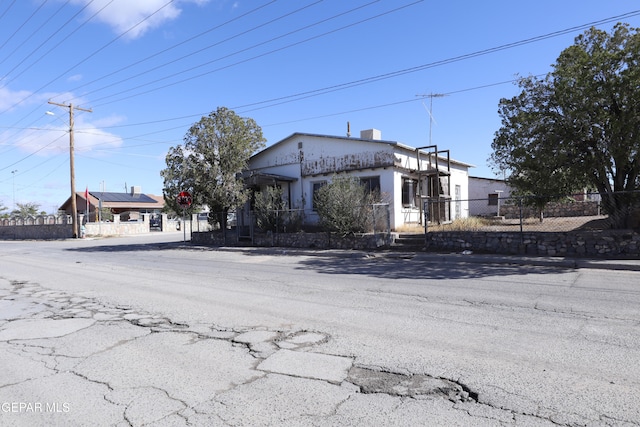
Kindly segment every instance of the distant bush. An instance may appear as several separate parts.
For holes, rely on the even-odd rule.
[[[427,230],[434,231],[478,231],[482,229],[488,225],[491,225],[491,221],[487,219],[479,217],[469,217],[467,218],[459,218],[448,224],[445,224],[433,226],[429,226]]]

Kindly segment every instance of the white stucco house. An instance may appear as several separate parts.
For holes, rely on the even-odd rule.
[[[313,204],[314,192],[330,180],[334,174],[346,174],[359,178],[369,189],[378,191],[389,205],[391,230],[396,230],[406,224],[423,224],[423,214],[425,207],[430,210],[430,221],[441,223],[468,216],[468,170],[472,165],[451,159],[448,150],[438,150],[438,146],[413,147],[394,141],[382,140],[380,131],[375,129],[362,131],[359,138],[302,133],[295,133],[252,156],[249,161],[249,168],[244,174],[246,184],[256,190],[272,185],[280,186],[290,209],[303,209],[306,223],[313,223],[318,220]]]
[[[509,199],[511,196],[512,189],[505,180],[494,178],[469,177],[469,216],[496,216],[498,213],[499,205],[505,203],[505,199]]]

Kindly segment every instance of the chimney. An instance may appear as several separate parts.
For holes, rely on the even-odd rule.
[[[381,131],[376,129],[370,129],[366,130],[362,130],[360,134],[361,139],[376,140],[381,140]]]
[[[134,197],[139,197],[141,194],[141,186],[132,186],[131,189],[131,196]]]

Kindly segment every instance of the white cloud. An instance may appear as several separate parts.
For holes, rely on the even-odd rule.
[[[55,155],[69,151],[69,125],[62,121],[51,124],[43,128],[38,128],[25,130],[22,134],[15,136],[16,146],[23,152],[40,156],[44,156]],[[116,135],[101,129],[96,123],[85,122],[82,118],[77,118],[74,122],[74,147],[77,152],[86,153],[90,151],[120,147],[123,143],[122,138]]]
[[[155,28],[159,27],[164,23],[175,19],[180,15],[181,9],[177,6],[181,3],[194,3],[200,6],[205,4],[208,0],[190,0],[176,1],[166,5],[169,0],[115,0],[109,4],[109,0],[95,0],[89,4],[86,11],[88,15],[92,15],[100,11],[94,19],[108,25],[113,29],[115,33],[120,34],[130,29],[126,36],[127,38],[132,39],[138,38],[148,31]],[[73,0],[74,4],[85,5],[91,0]],[[139,23],[134,29],[130,28]]]
[[[26,90],[16,91],[12,91],[6,87],[0,87],[0,111],[4,111],[9,109],[13,109],[14,105],[24,99],[29,97],[33,93]]]

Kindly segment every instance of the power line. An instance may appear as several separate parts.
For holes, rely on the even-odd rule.
[[[628,13],[582,25],[520,41],[452,58],[445,60],[427,64],[420,66],[371,77],[342,84],[272,99],[242,106],[234,107],[234,109],[242,108],[247,106],[271,103],[268,107],[274,106],[273,101],[292,99],[289,102],[301,99],[301,96],[309,97],[318,94],[322,94],[341,89],[382,79],[394,77],[405,72],[411,72],[417,68],[437,66],[443,64],[457,61],[485,54],[492,53],[498,50],[519,46],[581,29],[596,24],[600,24],[613,21],[625,17],[636,16],[640,11],[633,11]],[[411,101],[407,100],[398,102],[383,104],[340,113],[334,113],[322,116],[317,116],[316,118],[324,117],[369,109],[378,108]],[[134,126],[152,123],[157,123],[200,116],[207,113],[197,114],[137,124],[119,126]],[[178,126],[173,128],[154,132],[152,133],[160,133],[182,127]],[[457,93],[476,89],[470,88],[449,93]],[[502,82],[478,87],[481,88],[505,83]],[[308,118],[295,121],[309,120],[314,118]]]
[[[30,40],[37,34],[40,34],[42,30],[59,12],[63,10],[63,8],[72,0],[68,0],[63,4],[62,4],[53,14],[36,29],[29,34],[29,35],[22,43],[15,47],[13,51],[8,54],[4,59],[0,60],[0,63],[5,63],[6,60],[14,55],[18,51]],[[19,66],[22,62],[17,65]],[[25,60],[29,57],[27,56]]]
[[[29,66],[29,68],[33,66],[70,37],[73,34],[109,5],[113,0],[106,5],[93,15],[93,16],[86,20],[70,34],[62,40]],[[32,92],[13,105],[2,111],[0,113],[4,113],[30,98],[55,81],[61,78],[65,74],[73,68],[73,66],[66,71],[35,91]],[[95,51],[90,55],[76,64],[74,67],[83,63],[96,54],[132,30],[143,22],[150,18],[153,14],[146,17],[141,21],[118,36],[101,48]],[[9,83],[15,79],[6,80],[6,76],[15,70],[23,61],[11,70],[5,77],[5,79],[0,87],[6,86]],[[77,13],[68,21],[62,26],[64,27],[72,19],[79,14],[95,0],[91,0]],[[264,6],[274,3],[276,0],[273,1],[242,15],[241,17],[247,16],[251,13],[258,11]],[[206,31],[187,40],[190,41],[194,39],[211,31]],[[234,18],[215,28],[223,26],[227,23],[237,20]],[[156,11],[154,14],[169,4],[175,0],[172,0]],[[174,47],[163,50],[161,53],[172,49]],[[153,55],[145,59],[149,59],[157,55]],[[144,61],[144,60],[134,63],[134,65]],[[181,42],[173,47],[183,44]],[[36,50],[43,46],[41,44]],[[16,123],[19,123],[22,119],[21,119]],[[4,79],[0,79],[1,82]]]
[[[388,79],[425,70],[431,68],[444,65],[493,53],[564,35],[597,25],[601,25],[621,19],[639,15],[640,9],[631,12],[576,26],[534,37],[482,50],[459,56],[387,73],[333,86],[288,96],[280,98],[294,98],[314,93],[322,94]],[[106,102],[100,103],[100,101],[153,84],[201,67],[221,59],[216,59],[170,75],[131,88],[117,93],[94,100],[97,106],[102,106],[146,94],[178,84],[208,75],[259,58],[299,45],[320,37],[342,30],[396,11],[403,8],[414,5],[419,2],[414,2],[386,12],[313,37],[309,38],[225,66],[141,92]],[[271,101],[261,101],[255,104],[269,103]],[[234,55],[234,53],[223,57],[224,58]],[[246,107],[250,104],[239,107]]]
[[[4,48],[9,41],[34,17],[41,9],[47,2],[49,0],[44,0],[38,7],[15,31],[0,45],[0,49]]]
[[[269,104],[268,108],[285,102],[273,103],[277,101],[282,101],[291,102],[306,98],[370,83],[429,68],[456,62],[475,57],[492,53],[499,51],[532,43],[576,31],[596,25],[607,23],[618,20],[622,18],[634,16],[640,14],[640,10],[636,10],[627,13],[580,25],[511,43],[451,58],[414,67],[374,76],[337,85],[330,86],[322,88],[257,102],[233,107],[235,109],[240,109],[256,105]],[[150,122],[146,122],[145,124],[155,123],[199,116],[207,113],[199,113],[197,114]],[[245,110],[245,112],[254,111],[258,109]]]
[[[7,77],[43,46],[64,28],[68,23],[72,21],[86,9],[95,0],[91,0],[75,14],[70,18],[42,43],[33,50],[20,62],[15,66],[0,79],[3,82],[2,87],[6,87],[11,82],[17,78],[7,79]],[[20,75],[35,65],[82,27],[93,18],[90,18],[81,24],[62,40],[46,52],[19,73]],[[25,99],[22,100],[10,108],[12,108],[25,100]]]
[[[62,77],[70,71],[82,64],[118,40],[156,14],[176,0],[170,0],[162,6],[150,15],[149,15],[98,49],[77,63],[65,70],[65,71],[42,86],[34,92],[22,99],[4,111],[5,112],[28,99]],[[96,12],[81,25],[84,25],[100,13],[115,0],[111,0]]]
[[[412,73],[473,58],[524,45],[570,33],[596,25],[615,21],[623,17],[640,15],[640,9],[636,11],[610,18],[582,25],[511,43],[458,56],[413,67],[348,82],[309,91],[294,94],[259,102],[237,106],[238,109],[263,104],[270,104],[269,107],[276,105],[280,105],[286,102],[271,103],[278,101],[290,100],[288,102],[337,91],[401,76]],[[246,111],[254,111],[258,109],[251,109]]]
[[[277,0],[273,0],[268,3],[259,6],[243,14],[226,21],[221,24],[216,25],[196,35],[146,57],[109,73],[93,80],[71,89],[70,92],[74,92],[82,88],[122,72],[172,50],[178,47],[193,41],[213,31],[221,28],[229,24],[239,20],[256,12],[274,3]]]
[[[99,103],[99,101],[103,100],[142,88],[183,74],[236,55],[309,28],[371,5],[379,0],[374,1],[309,25],[273,38],[213,60],[202,63],[192,67],[128,89],[117,93],[93,100],[97,106],[102,106],[146,94],[192,80],[260,58],[282,51],[287,49],[325,36],[360,24],[383,16],[424,1],[420,0],[414,2],[357,22],[281,47],[240,61],[186,78],[170,83],[148,90],[107,102]]]
[[[8,169],[13,166],[31,157],[46,148],[50,146],[54,143],[60,139],[65,135],[61,135],[60,137],[55,139],[49,143],[43,146],[37,150],[22,158],[17,161],[6,166],[7,167],[0,168],[0,171]]]
[[[11,3],[4,11],[0,16],[0,21],[5,16],[16,2],[18,0],[13,0]]]
[[[195,55],[234,39],[276,22],[287,17],[304,10],[321,2],[321,0],[314,3],[304,6],[293,11],[247,30],[241,32],[200,49],[149,69],[102,87],[82,94],[85,97],[89,95],[131,80],[157,70]],[[191,71],[196,68],[198,68],[221,59],[219,58],[186,70],[179,71],[159,80],[161,80],[182,74],[187,71]],[[157,82],[157,80],[134,88],[129,90],[134,90],[139,87]],[[223,57],[224,58],[234,55],[243,51],[239,51],[227,56]],[[95,102],[105,98],[97,98]]]

